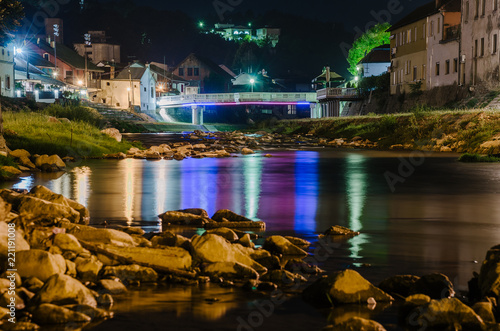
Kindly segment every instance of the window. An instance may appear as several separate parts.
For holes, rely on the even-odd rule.
[[[438,62],[436,62],[435,71],[435,75],[438,76],[440,75],[440,63]]]
[[[450,73],[450,60],[446,60],[445,65],[445,73],[446,75]]]
[[[414,37],[415,41],[417,41],[417,37],[418,39],[417,35],[418,37],[417,32],[417,27],[415,27],[414,30]]]
[[[106,85],[109,86],[110,86],[110,82],[107,82]]]
[[[187,76],[192,76],[193,74],[193,68],[189,67],[188,69],[187,67]]]
[[[432,36],[434,35],[434,21],[431,21],[430,24],[430,32],[429,30],[430,36]]]
[[[481,38],[481,49],[480,56],[484,56],[484,38]]]
[[[413,75],[412,80],[415,81],[417,80],[417,66],[414,66],[413,69]]]
[[[484,16],[485,14],[486,0],[482,0],[482,8],[481,15]]]
[[[395,37],[395,46],[398,47],[399,45],[399,34],[396,34]]]
[[[44,59],[48,61],[49,61],[49,54],[48,53],[44,53],[43,56]]]
[[[403,34],[403,46],[406,42],[407,36],[406,35],[406,31],[404,31]]]
[[[179,68],[178,71],[179,76],[184,76],[184,68]]]
[[[475,19],[477,19],[479,15],[479,1],[481,0],[475,0]]]
[[[155,91],[154,86],[151,86],[151,90],[150,88],[151,94],[151,98],[154,98],[155,97],[154,93],[155,95]]]
[[[478,57],[478,40],[476,39],[474,43],[475,44],[474,51],[474,56],[477,57]]]
[[[9,90],[11,89],[11,80],[9,75],[6,75],[5,82],[6,80],[5,88]]]
[[[422,71],[421,75],[422,79],[426,79],[426,65],[424,65],[426,64],[422,65]]]
[[[493,38],[492,53],[495,54],[497,53],[497,46],[498,42],[497,38],[498,40],[497,34],[495,34],[494,33]]]
[[[147,88],[145,86],[144,88],[144,92],[147,92]]]
[[[470,4],[469,6],[469,1],[467,1],[465,7],[465,22],[467,22],[469,18],[469,10]]]
[[[494,11],[498,9],[498,0],[493,0],[493,9]]]
[[[454,66],[453,64],[454,68],[454,73],[457,73],[458,71],[458,58],[455,58],[454,61]]]
[[[425,39],[426,33],[426,23],[423,24],[422,33],[422,39]]]
[[[194,76],[199,76],[199,68],[195,67],[194,70]]]
[[[411,43],[411,30],[410,28],[407,32],[407,43]]]
[[[438,17],[437,22],[437,32],[439,35],[440,31],[440,17]]]

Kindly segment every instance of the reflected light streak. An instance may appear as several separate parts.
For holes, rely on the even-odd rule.
[[[49,185],[47,185],[49,189],[55,193],[60,194],[66,197],[67,198],[73,198],[71,194],[72,181],[68,173],[64,174],[58,178],[52,180]]]
[[[316,228],[316,224],[315,220],[316,216],[318,201],[318,169],[319,153],[308,151],[297,151],[295,154],[295,219],[294,228],[297,233],[305,234],[314,232]]]
[[[20,182],[17,183],[12,186],[15,189],[22,189],[29,190],[33,187],[34,181],[34,175],[30,175],[30,176],[20,178]]]
[[[167,194],[167,182],[166,180],[169,169],[166,162],[163,159],[162,161],[155,163],[156,176],[155,181],[155,192],[156,214],[159,215],[167,211],[165,209]]]
[[[135,180],[134,176],[133,165],[134,159],[126,159],[119,162],[123,165],[123,175],[125,187],[124,188],[124,215],[127,221],[127,225],[131,227],[133,219],[134,193]]]
[[[253,220],[259,220],[257,216],[259,208],[259,202],[261,190],[262,166],[262,157],[252,156],[246,156],[244,159],[244,163],[243,167],[245,186],[245,201],[246,217],[247,217]]]
[[[71,172],[74,176],[73,187],[73,199],[85,206],[88,206],[88,200],[91,192],[90,181],[90,177],[92,173],[91,169],[86,166],[74,168]]]
[[[366,198],[367,192],[366,158],[359,154],[351,154],[346,157],[346,185],[347,199],[349,211],[349,228],[355,231],[361,231],[362,227],[361,219]],[[362,249],[363,244],[367,243],[366,235],[362,234],[353,238],[349,242],[350,244],[351,258],[363,258],[359,254]]]

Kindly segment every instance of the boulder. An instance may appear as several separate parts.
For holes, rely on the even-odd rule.
[[[7,154],[11,157],[17,159],[24,157],[25,157],[29,158],[31,155],[27,150],[21,149],[17,149],[12,151],[11,151]]]
[[[209,216],[205,209],[199,208],[187,208],[189,209],[177,210],[178,212],[187,213],[199,216],[206,218],[209,218]]]
[[[153,247],[161,246],[182,247],[188,250],[190,241],[189,239],[181,235],[173,233],[169,231],[165,231],[160,235],[153,237],[151,240]]]
[[[307,280],[302,275],[298,274],[285,270],[271,270],[260,278],[264,281],[267,281],[284,285],[290,285],[298,283],[306,284]]]
[[[56,219],[60,219],[65,218],[74,223],[78,223],[81,217],[79,212],[69,206],[51,202],[38,198],[30,196],[25,196],[21,198],[18,208],[19,215],[23,218],[24,221],[41,221],[45,220],[52,221]]]
[[[4,222],[4,221],[11,210],[11,204],[7,203],[1,196],[0,198],[0,222]]]
[[[272,255],[270,256],[258,258],[255,259],[256,261],[267,269],[270,270],[281,270],[282,268],[280,263],[280,259],[276,256]]]
[[[176,247],[153,248],[141,247],[116,247],[107,245],[105,248],[108,252],[131,260],[137,263],[150,265],[151,267],[158,266],[164,268],[183,270],[190,270],[192,263],[192,258],[188,251],[182,248]]]
[[[416,280],[410,290],[410,294],[424,294],[429,296],[433,299],[439,299],[453,297],[455,293],[453,287],[453,285],[446,275],[436,273],[434,274],[425,275]]]
[[[256,153],[252,150],[248,148],[243,148],[242,147],[241,154],[246,155],[253,154]]]
[[[76,305],[66,305],[65,308],[67,308],[75,312],[77,312],[85,315],[89,317],[92,321],[96,320],[100,320],[112,317],[112,313],[109,312],[103,309],[101,309],[89,306],[89,305],[78,304]]]
[[[246,265],[236,262],[216,262],[206,265],[203,269],[204,273],[212,277],[219,277],[231,279],[258,279],[259,275],[254,269]]]
[[[221,209],[223,210],[219,210],[212,216],[212,220],[216,221],[217,222],[224,222],[224,218],[225,219],[230,222],[252,222],[252,220],[241,215],[235,213],[230,210],[226,209]]]
[[[284,238],[291,242],[293,244],[299,247],[309,247],[311,243],[308,241],[304,239],[296,237],[288,236],[284,236]]]
[[[57,155],[53,155],[49,156],[45,154],[40,156],[38,156],[35,160],[35,166],[45,172],[51,172],[64,171],[66,167],[66,166],[63,160]]]
[[[499,302],[500,298],[500,245],[498,245],[493,247],[487,252],[485,260],[483,262],[480,270],[478,283],[482,298],[483,297],[490,296],[495,297]]]
[[[496,323],[493,306],[491,302],[487,301],[485,302],[478,302],[473,305],[472,308],[477,315],[486,323]]]
[[[74,235],[65,233],[56,233],[53,240],[53,245],[54,245],[60,248],[61,250],[66,251],[71,251],[76,253],[80,253],[83,249],[77,238]]]
[[[88,258],[77,257],[74,262],[76,266],[77,275],[82,282],[97,282],[98,275],[104,264],[98,260],[94,255],[93,255]]]
[[[60,255],[54,255],[46,251],[35,249],[16,252],[16,265],[17,271],[22,278],[35,277],[44,282],[55,274],[63,274],[66,270],[66,264],[64,258]]]
[[[79,241],[92,242],[102,244],[110,244],[121,247],[129,247],[135,245],[133,238],[128,234],[124,232],[112,229],[94,228],[89,226],[81,225],[76,226],[72,224],[62,224],[63,227],[67,228],[67,232],[74,235]]]
[[[398,275],[392,276],[387,278],[380,283],[378,287],[385,292],[391,294],[395,294],[399,295],[403,297],[408,297],[416,281],[420,280],[420,277],[412,275]]]
[[[119,130],[115,128],[108,128],[100,131],[102,133],[114,139],[118,142],[121,142],[122,140],[122,136]]]
[[[213,263],[218,262],[238,262],[255,270],[260,274],[264,273],[268,270],[252,259],[249,255],[244,253],[225,239],[215,234],[206,234],[202,236],[196,236],[192,238],[193,252],[193,257],[203,262]]]
[[[332,330],[339,331],[360,331],[358,330],[367,331],[387,331],[382,325],[375,321],[366,319],[360,317],[352,317],[341,323],[330,327],[324,328],[323,331],[328,331]]]
[[[456,325],[460,325],[463,330],[477,331],[484,330],[485,325],[482,319],[475,313],[473,309],[465,305],[459,300],[455,298],[446,298],[439,300],[431,300],[430,303],[423,307],[423,309],[418,310],[420,313],[416,320],[421,325],[425,325],[432,328],[443,330],[449,328],[453,329]]]
[[[250,234],[247,233],[243,235],[243,236],[239,238],[238,243],[245,247],[254,248],[255,246],[255,245],[251,240]]]
[[[355,236],[361,234],[358,232],[356,232],[348,228],[342,226],[336,225],[335,225],[326,230],[324,233],[325,236],[335,236],[339,235],[344,236]]]
[[[0,221],[0,260],[6,259],[9,247],[8,244],[9,227],[8,223]],[[16,229],[15,234],[16,252],[26,251],[30,249],[30,246],[23,236],[23,232],[19,229]]]
[[[10,180],[17,177],[22,174],[22,171],[14,167],[10,166],[1,166],[0,169],[4,173],[0,179],[4,178],[2,179]]]
[[[67,259],[65,260],[66,264],[66,274],[72,277],[77,277],[77,274],[76,263],[70,260]]]
[[[104,267],[103,277],[118,277],[123,283],[134,282],[156,282],[158,278],[158,275],[154,269],[147,267],[143,267],[136,264],[131,265],[111,266]]]
[[[287,239],[281,236],[275,235],[276,236],[271,236],[266,239],[263,246],[264,249],[267,250],[273,254],[292,255],[297,256],[304,257],[308,256],[308,253],[293,244]]]
[[[40,326],[31,322],[19,321],[20,322],[4,324],[3,323],[2,327],[4,331],[32,331],[39,330]]]
[[[118,279],[114,280],[110,279],[101,279],[98,283],[99,286],[102,287],[102,291],[105,293],[113,294],[119,294],[123,293],[127,291],[127,289],[123,283]]]
[[[318,274],[323,272],[323,270],[318,267],[319,266],[309,264],[301,259],[289,259],[285,266],[285,270],[287,270],[293,273],[308,274]]]
[[[378,302],[390,301],[394,300],[391,296],[374,286],[364,278],[356,271],[347,269],[347,270],[336,272],[328,276],[324,276],[306,288],[303,292],[303,296],[306,301],[322,306],[329,306],[332,304],[366,303],[369,298],[373,298]]]
[[[164,222],[173,224],[186,225],[201,227],[210,222],[208,218],[201,216],[189,213],[176,211],[168,211],[158,216]]]
[[[224,238],[230,242],[235,242],[239,239],[237,234],[232,230],[228,228],[222,227],[220,228],[212,229],[207,231],[206,233],[215,234],[220,236]]]
[[[80,323],[87,323],[91,321],[90,317],[84,314],[62,307],[52,304],[46,303],[38,306],[34,308],[32,314],[34,323],[35,322],[42,325],[51,324]]]
[[[16,310],[21,310],[25,308],[26,306],[24,300],[20,297],[18,292],[9,295],[9,291],[6,291],[1,294],[0,295],[0,306],[5,307],[10,303],[11,303],[11,298],[15,298],[15,306]]]
[[[49,278],[40,291],[35,296],[32,300],[32,304],[52,303],[57,305],[74,304],[85,304],[94,307],[98,306],[94,296],[90,290],[77,280],[67,275],[61,274],[55,274]]]
[[[43,286],[44,284],[41,280],[35,277],[29,277],[23,282],[23,286],[29,290],[31,292],[35,293],[39,291]]]
[[[73,200],[67,198],[62,195],[53,192],[49,189],[41,185],[37,185],[30,190],[30,195],[50,202],[68,206],[80,213],[80,222],[85,224],[89,222],[90,216],[89,210],[83,205]]]

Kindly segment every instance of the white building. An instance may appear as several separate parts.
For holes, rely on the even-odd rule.
[[[14,49],[13,44],[9,44],[2,47],[0,45],[0,92],[2,96],[14,97],[15,84],[14,81]]]
[[[388,72],[388,68],[391,66],[390,55],[390,45],[388,44],[377,47],[373,49],[359,62],[362,67],[362,77],[367,78],[365,77],[378,76]]]
[[[156,109],[156,81],[150,69],[148,64],[144,65],[139,63],[135,63],[126,67],[117,75],[115,79],[109,80],[102,80],[101,87],[102,91],[98,92],[96,96],[95,102],[101,102],[116,107],[124,109],[132,106],[139,109],[144,112],[154,112]]]

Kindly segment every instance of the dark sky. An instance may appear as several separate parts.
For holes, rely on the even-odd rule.
[[[269,10],[276,9],[280,11],[322,20],[322,21],[341,22],[350,30],[357,26],[363,30],[366,24],[377,19],[372,13],[389,13],[389,16],[381,15],[379,19],[394,23],[415,8],[428,2],[428,0],[303,0],[299,1],[289,0],[183,0],[172,1],[158,0],[133,0],[138,4],[147,5],[161,9],[180,10],[197,19],[202,19],[207,16],[214,15],[225,18],[232,12],[244,12],[250,9],[257,13],[265,12]],[[215,4],[219,5],[218,11]]]

